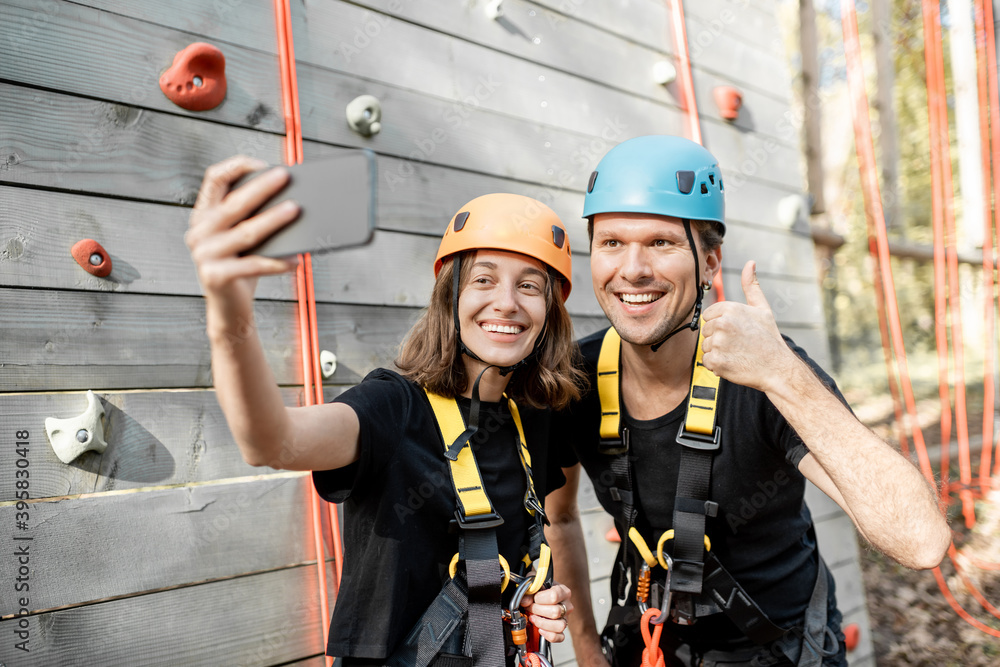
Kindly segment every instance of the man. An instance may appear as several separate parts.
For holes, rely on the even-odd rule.
[[[579,665],[639,665],[647,642],[640,637],[640,624],[657,637],[667,665],[847,665],[832,578],[819,557],[811,517],[802,499],[807,478],[844,508],[868,543],[909,568],[932,568],[941,561],[951,538],[932,489],[912,465],[855,419],[829,377],[803,351],[781,335],[749,261],[740,278],[747,303],[721,302],[702,310],[702,295],[721,269],[721,242],[725,231],[723,178],[715,158],[698,144],[678,137],[650,136],[631,139],[610,150],[591,177],[584,208],[591,236],[591,265],[595,294],[614,328],[579,341],[592,391],[565,414],[560,434],[572,447],[564,463],[583,463],[603,507],[613,515],[623,542],[611,577],[613,606],[601,645],[591,610],[588,569],[576,501],[579,464],[565,470],[570,483],[547,499],[550,539],[560,580],[572,589],[577,610],[568,621]],[[657,648],[651,647],[647,659],[655,665]]]

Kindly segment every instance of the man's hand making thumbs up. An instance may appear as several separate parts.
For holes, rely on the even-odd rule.
[[[704,311],[704,325],[703,362],[707,368],[726,380],[766,392],[769,384],[787,375],[782,370],[800,362],[782,338],[767,300],[756,278],[756,266],[754,261],[747,261],[740,278],[747,304],[729,301],[713,304]]]

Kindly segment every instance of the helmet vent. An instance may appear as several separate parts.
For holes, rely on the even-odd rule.
[[[700,187],[701,193],[702,195],[708,194],[709,191],[707,185],[703,182]]]
[[[587,192],[590,193],[592,192],[595,185],[598,173],[595,169],[590,176]]]
[[[562,249],[565,242],[565,231],[560,227],[556,225],[552,225],[553,241],[556,247]]]
[[[713,186],[715,183],[715,178],[713,173],[708,174],[709,181]]]
[[[461,231],[464,227],[471,213],[467,211],[459,212],[455,217],[453,227],[454,231],[457,232]]]
[[[695,171],[679,170],[676,172],[677,186],[679,191],[683,194],[690,194],[693,189],[695,178]]]

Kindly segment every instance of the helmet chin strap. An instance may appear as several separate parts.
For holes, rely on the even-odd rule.
[[[703,296],[703,292],[700,279],[700,266],[694,238],[691,228],[691,223],[689,219],[683,219],[683,224],[689,245],[693,253],[695,265],[695,273],[697,290],[695,301],[692,307],[693,315],[689,323],[682,325],[671,332],[658,342],[651,345],[651,351],[655,352],[668,340],[675,335],[686,330],[697,331],[699,327],[699,322],[702,310]]]

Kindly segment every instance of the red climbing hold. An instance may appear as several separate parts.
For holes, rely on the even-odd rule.
[[[159,85],[164,94],[177,105],[190,111],[206,111],[217,107],[225,99],[227,88],[225,73],[225,58],[221,50],[210,44],[196,41],[177,53],[171,66],[160,78]]]
[[[110,255],[98,242],[92,239],[84,239],[77,242],[71,249],[71,254],[80,266],[89,273],[97,277],[106,277],[112,272],[112,263]]]
[[[742,105],[742,94],[737,88],[730,86],[720,86],[713,89],[713,96],[722,117],[727,120],[732,121],[738,117],[740,109]]]

